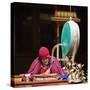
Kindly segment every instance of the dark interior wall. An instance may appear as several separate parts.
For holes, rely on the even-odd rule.
[[[69,11],[70,7],[69,6],[53,5],[45,5],[39,4],[21,3],[12,3],[11,12],[11,31],[12,51],[10,52],[14,52],[11,54],[13,57],[11,61],[11,63],[13,63],[11,67],[14,72],[13,73],[15,74],[26,73],[28,69],[34,58],[36,58],[38,55],[38,50],[41,46],[45,46],[49,48],[51,54],[52,47],[56,44],[56,23],[49,20],[50,16],[54,14],[54,11],[57,6],[59,10],[62,10]],[[80,7],[72,6],[72,11],[75,10],[77,12],[78,16],[81,20],[80,23],[78,23],[80,27],[80,44],[76,57],[76,61],[85,64],[85,70],[87,66],[87,33],[87,7]],[[44,15],[42,20],[41,18],[42,16],[41,14],[49,15],[47,20],[43,20],[45,19],[45,17]],[[60,27],[60,29],[61,31],[64,23],[65,22],[63,22]],[[13,68],[14,66],[14,70]]]
[[[88,13],[88,8],[80,8],[80,6],[77,10],[78,14],[78,16],[81,20],[80,23],[78,23],[80,27],[80,45],[78,51],[76,55],[76,61],[80,63],[83,63],[85,65],[84,68],[87,73],[88,58],[88,27],[87,29],[88,25],[88,20],[87,22],[88,18],[88,15],[87,17]],[[79,57],[80,57],[80,58],[79,59]]]

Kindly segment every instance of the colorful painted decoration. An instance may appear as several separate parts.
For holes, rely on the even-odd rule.
[[[72,69],[71,67],[68,78],[68,82],[71,83],[80,83],[85,81],[86,79],[84,72],[84,70],[82,69],[84,65],[82,64],[75,63],[72,65]]]

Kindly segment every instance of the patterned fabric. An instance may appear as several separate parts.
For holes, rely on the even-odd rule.
[[[50,67],[48,66],[43,67],[41,64],[40,74],[47,72],[47,69],[48,71]],[[48,73],[50,73],[49,71]]]
[[[63,74],[63,71],[60,64],[58,60],[54,57],[49,56],[48,59],[49,57],[50,63],[50,64],[48,68],[50,69],[50,73],[52,73]],[[28,73],[33,74],[37,74],[41,72],[39,71],[43,72],[45,71],[41,70],[41,66],[42,64],[39,57],[37,57],[32,63],[28,71]]]

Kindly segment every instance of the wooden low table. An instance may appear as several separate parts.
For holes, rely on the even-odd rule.
[[[41,86],[54,85],[59,85],[57,84],[61,85],[64,84],[68,84],[68,81],[66,80],[45,80],[35,81],[31,81],[25,82],[27,81],[22,81],[22,79],[21,75],[13,75],[11,78],[11,86],[16,87],[23,87],[27,86],[25,87],[30,86]]]

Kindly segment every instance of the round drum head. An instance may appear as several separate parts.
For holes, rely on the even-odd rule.
[[[69,52],[71,45],[72,42],[71,37],[71,30],[70,26],[68,22],[66,22],[63,27],[62,33],[61,36],[61,43],[63,44],[61,48],[62,50],[62,56],[67,55],[68,51]]]
[[[70,20],[66,22],[63,27],[61,35],[61,39],[62,47],[61,46],[62,52],[62,56],[66,56],[72,49],[70,48],[73,48],[73,50],[76,49],[76,51],[79,45],[80,37],[80,33],[78,24],[71,20]],[[76,48],[75,46],[76,44]]]

